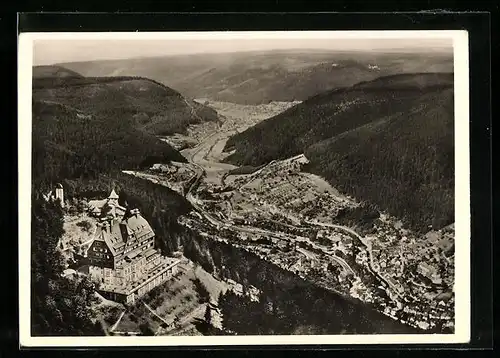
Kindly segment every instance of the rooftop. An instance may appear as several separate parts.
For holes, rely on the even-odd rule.
[[[114,189],[113,189],[108,198],[109,199],[118,199],[119,197],[115,191]]]
[[[141,216],[137,209],[132,211],[121,219],[112,217],[103,219],[102,222],[98,223],[97,229],[94,238],[94,240],[104,241],[114,256],[116,256],[125,245],[128,239],[132,236],[136,238],[142,237],[149,234],[154,235],[154,231],[153,230],[145,218]]]

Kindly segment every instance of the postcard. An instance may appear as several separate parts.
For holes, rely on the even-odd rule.
[[[19,42],[19,248],[20,346],[27,347],[301,345],[451,343],[468,343],[470,336],[470,240],[468,38],[466,31],[334,31],[230,32],[20,33]]]

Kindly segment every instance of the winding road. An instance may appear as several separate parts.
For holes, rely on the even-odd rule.
[[[204,177],[206,176],[204,165],[215,166],[222,163],[213,163],[207,160],[208,153],[215,147],[211,142],[217,135],[222,136],[221,133],[215,133],[205,138],[204,141],[190,151],[188,161],[198,168],[198,173],[195,180],[186,193],[186,198],[202,216],[218,229],[222,227],[241,233],[259,234],[293,241],[305,241],[314,248],[323,252],[342,266],[344,270],[354,273],[354,270],[348,265],[346,261],[330,252],[322,246],[318,245],[306,238],[266,230],[250,226],[243,226],[225,223],[216,218],[199,205],[201,201],[193,195]],[[304,220],[306,224],[322,227],[333,228],[339,230],[356,239],[364,246],[368,253],[369,257],[369,268],[372,273],[387,285],[391,290],[392,296],[402,298],[402,296],[397,287],[380,273],[378,267],[376,267],[371,248],[371,244],[355,231],[348,227],[311,220]],[[256,175],[277,161],[272,161],[251,175]],[[206,151],[203,155],[204,150]]]
[[[371,249],[371,244],[353,230],[347,227],[339,225],[318,222],[316,221],[306,221],[307,223],[324,227],[329,227],[341,230],[349,234],[359,240],[360,243],[365,246],[369,256],[370,263],[369,267],[372,273],[377,276],[380,280],[384,282],[390,287],[394,294],[401,298],[403,297],[396,286],[390,281],[385,278],[379,271],[377,267],[375,267],[372,250]]]
[[[243,226],[225,223],[216,218],[199,205],[201,201],[193,195],[206,173],[204,168],[198,160],[199,156],[208,145],[202,143],[191,151],[188,161],[197,167],[199,171],[194,181],[186,193],[186,198],[203,217],[218,229],[222,227],[241,233],[254,234],[258,234],[296,242],[306,242],[314,248],[323,252],[342,266],[344,270],[355,273],[345,260],[331,253],[323,247],[318,245],[306,238],[288,234],[280,233],[250,226]],[[332,225],[333,227],[344,230],[354,235],[362,241],[362,238],[354,231],[348,228],[336,225]],[[311,221],[307,224],[319,226],[329,226],[328,224],[322,225],[316,222]],[[272,161],[258,171],[259,173],[270,165],[277,161]],[[201,161],[206,161],[206,155],[201,155]],[[213,135],[206,138],[213,137]]]
[[[234,232],[250,234],[259,234],[271,238],[277,238],[281,240],[287,240],[294,243],[305,242],[313,248],[322,252],[343,267],[344,270],[354,273],[355,272],[346,261],[339,257],[323,246],[318,245],[307,238],[294,235],[271,231],[247,225],[242,226],[224,222],[203,208],[202,201],[196,195],[196,191],[203,180],[211,181],[213,178],[208,178],[207,169],[211,173],[216,173],[217,183],[221,185],[228,171],[236,167],[235,166],[217,161],[223,146],[216,145],[225,140],[238,128],[223,125],[217,131],[203,138],[195,147],[181,151],[186,158],[196,169],[197,173],[189,188],[185,192],[185,197],[199,214],[217,229],[225,228]],[[369,257],[369,270],[384,283],[395,295],[389,293],[393,297],[402,297],[397,288],[380,273],[375,265],[370,243],[355,231],[349,228],[344,226],[320,222],[312,220],[302,221],[308,225],[332,228],[342,231],[360,242],[367,250]],[[277,161],[271,161],[251,175],[256,176]],[[188,103],[186,103],[193,110],[192,106]]]

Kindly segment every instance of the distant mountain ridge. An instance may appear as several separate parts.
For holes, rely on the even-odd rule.
[[[136,59],[65,63],[60,65],[88,76],[119,76],[123,75],[144,76],[154,79],[176,89],[183,94],[191,98],[209,98],[213,100],[245,104],[259,104],[271,101],[287,101],[302,100],[331,89],[350,86],[363,81],[369,81],[381,76],[402,73],[435,72],[453,72],[453,58],[451,54],[433,52],[423,53],[378,53],[346,51],[329,52],[321,51],[305,51],[291,50],[289,51],[227,53],[225,54],[185,55]]]
[[[454,135],[453,74],[442,74],[421,74],[389,76],[341,89],[332,90],[310,98],[302,103],[243,132],[232,136],[227,142],[225,151],[235,151],[225,160],[233,164],[258,166],[275,159],[282,159],[304,152],[310,163],[306,169],[327,179],[331,184],[357,198],[376,204],[380,209],[402,218],[415,229],[425,231],[430,224],[439,227],[453,222],[454,154]]]
[[[32,75],[33,79],[50,78],[54,79],[55,78],[66,78],[70,77],[79,78],[83,78],[82,75],[74,71],[68,69],[61,66],[47,65],[41,66],[34,66]]]

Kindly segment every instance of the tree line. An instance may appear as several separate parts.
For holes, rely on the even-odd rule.
[[[218,303],[222,313],[224,328],[239,334],[290,334],[305,328],[318,334],[353,333],[392,333],[397,332],[418,333],[419,331],[391,319],[359,303],[352,301],[303,279],[259,257],[255,254],[222,242],[217,242],[193,235],[183,240],[185,256],[199,264],[218,279],[231,279],[242,284],[244,288],[253,285],[262,291],[259,302],[252,301],[247,297],[236,295],[230,292],[222,296]]]
[[[406,225],[418,232],[425,233],[431,228],[439,229],[454,222],[454,143],[453,90],[425,94],[417,103],[413,112],[394,115],[376,126],[362,128],[331,141],[326,141],[308,149],[305,155],[311,160],[304,170],[323,176],[334,186],[358,199],[371,203],[374,207],[363,220],[373,220],[374,210],[386,211],[396,217],[401,218]]]
[[[88,336],[103,335],[104,333],[99,323],[95,321],[91,307],[95,300],[93,284],[86,278],[69,279],[61,276],[65,266],[63,257],[57,248],[57,244],[63,233],[63,215],[62,210],[58,203],[45,201],[40,193],[35,192],[32,202],[32,222],[31,233],[32,237],[31,250],[31,332],[33,336],[67,336],[72,335],[79,336],[83,335]]]

